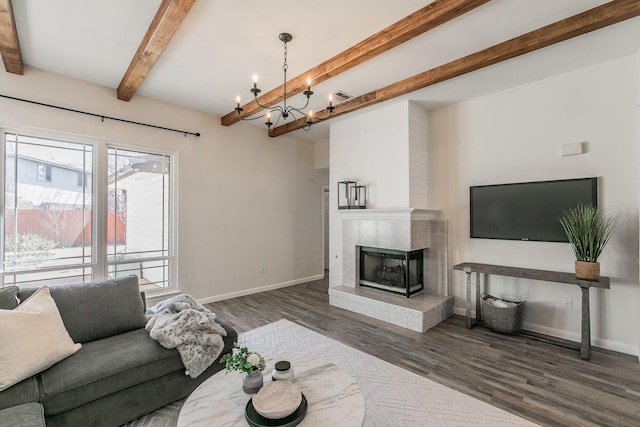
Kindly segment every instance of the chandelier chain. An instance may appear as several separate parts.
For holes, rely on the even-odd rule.
[[[287,44],[288,43],[284,42],[284,59],[283,70],[286,72],[288,68],[287,59]]]

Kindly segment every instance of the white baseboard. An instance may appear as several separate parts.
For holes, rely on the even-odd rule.
[[[523,325],[524,330],[538,333],[572,341],[579,343],[581,341],[581,337],[580,333],[577,333],[525,322]],[[593,346],[614,351],[631,355],[637,355],[640,363],[640,358],[639,349],[631,345],[604,339],[596,337],[592,337],[591,344]],[[454,308],[454,314],[466,316],[466,310],[463,308]],[[475,317],[475,311],[472,311],[472,317]]]
[[[201,304],[211,303],[237,297],[253,294],[281,288],[313,281],[323,279],[325,274],[318,274],[320,275],[311,276],[280,283],[273,284],[229,293],[218,295],[197,299],[197,301]]]
[[[164,300],[178,295],[181,293],[179,289],[175,289],[167,292],[161,292],[153,294],[145,293],[146,306],[148,308],[152,307],[159,302]]]

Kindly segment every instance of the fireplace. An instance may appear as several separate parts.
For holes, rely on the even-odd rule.
[[[359,282],[360,286],[368,287],[403,295],[407,298],[424,290],[423,275],[423,250],[405,251],[367,247],[360,247],[360,271]]]

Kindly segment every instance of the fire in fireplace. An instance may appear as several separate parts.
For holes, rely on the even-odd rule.
[[[396,250],[366,247],[360,247],[360,275],[359,282],[360,286],[369,287],[404,295],[408,297],[424,290],[423,277],[423,250],[409,251],[410,252]]]

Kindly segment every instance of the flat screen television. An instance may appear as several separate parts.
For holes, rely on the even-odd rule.
[[[580,204],[597,206],[597,177],[588,178],[476,186],[470,187],[470,238],[476,238],[556,242],[569,242],[559,221],[562,214]]]

